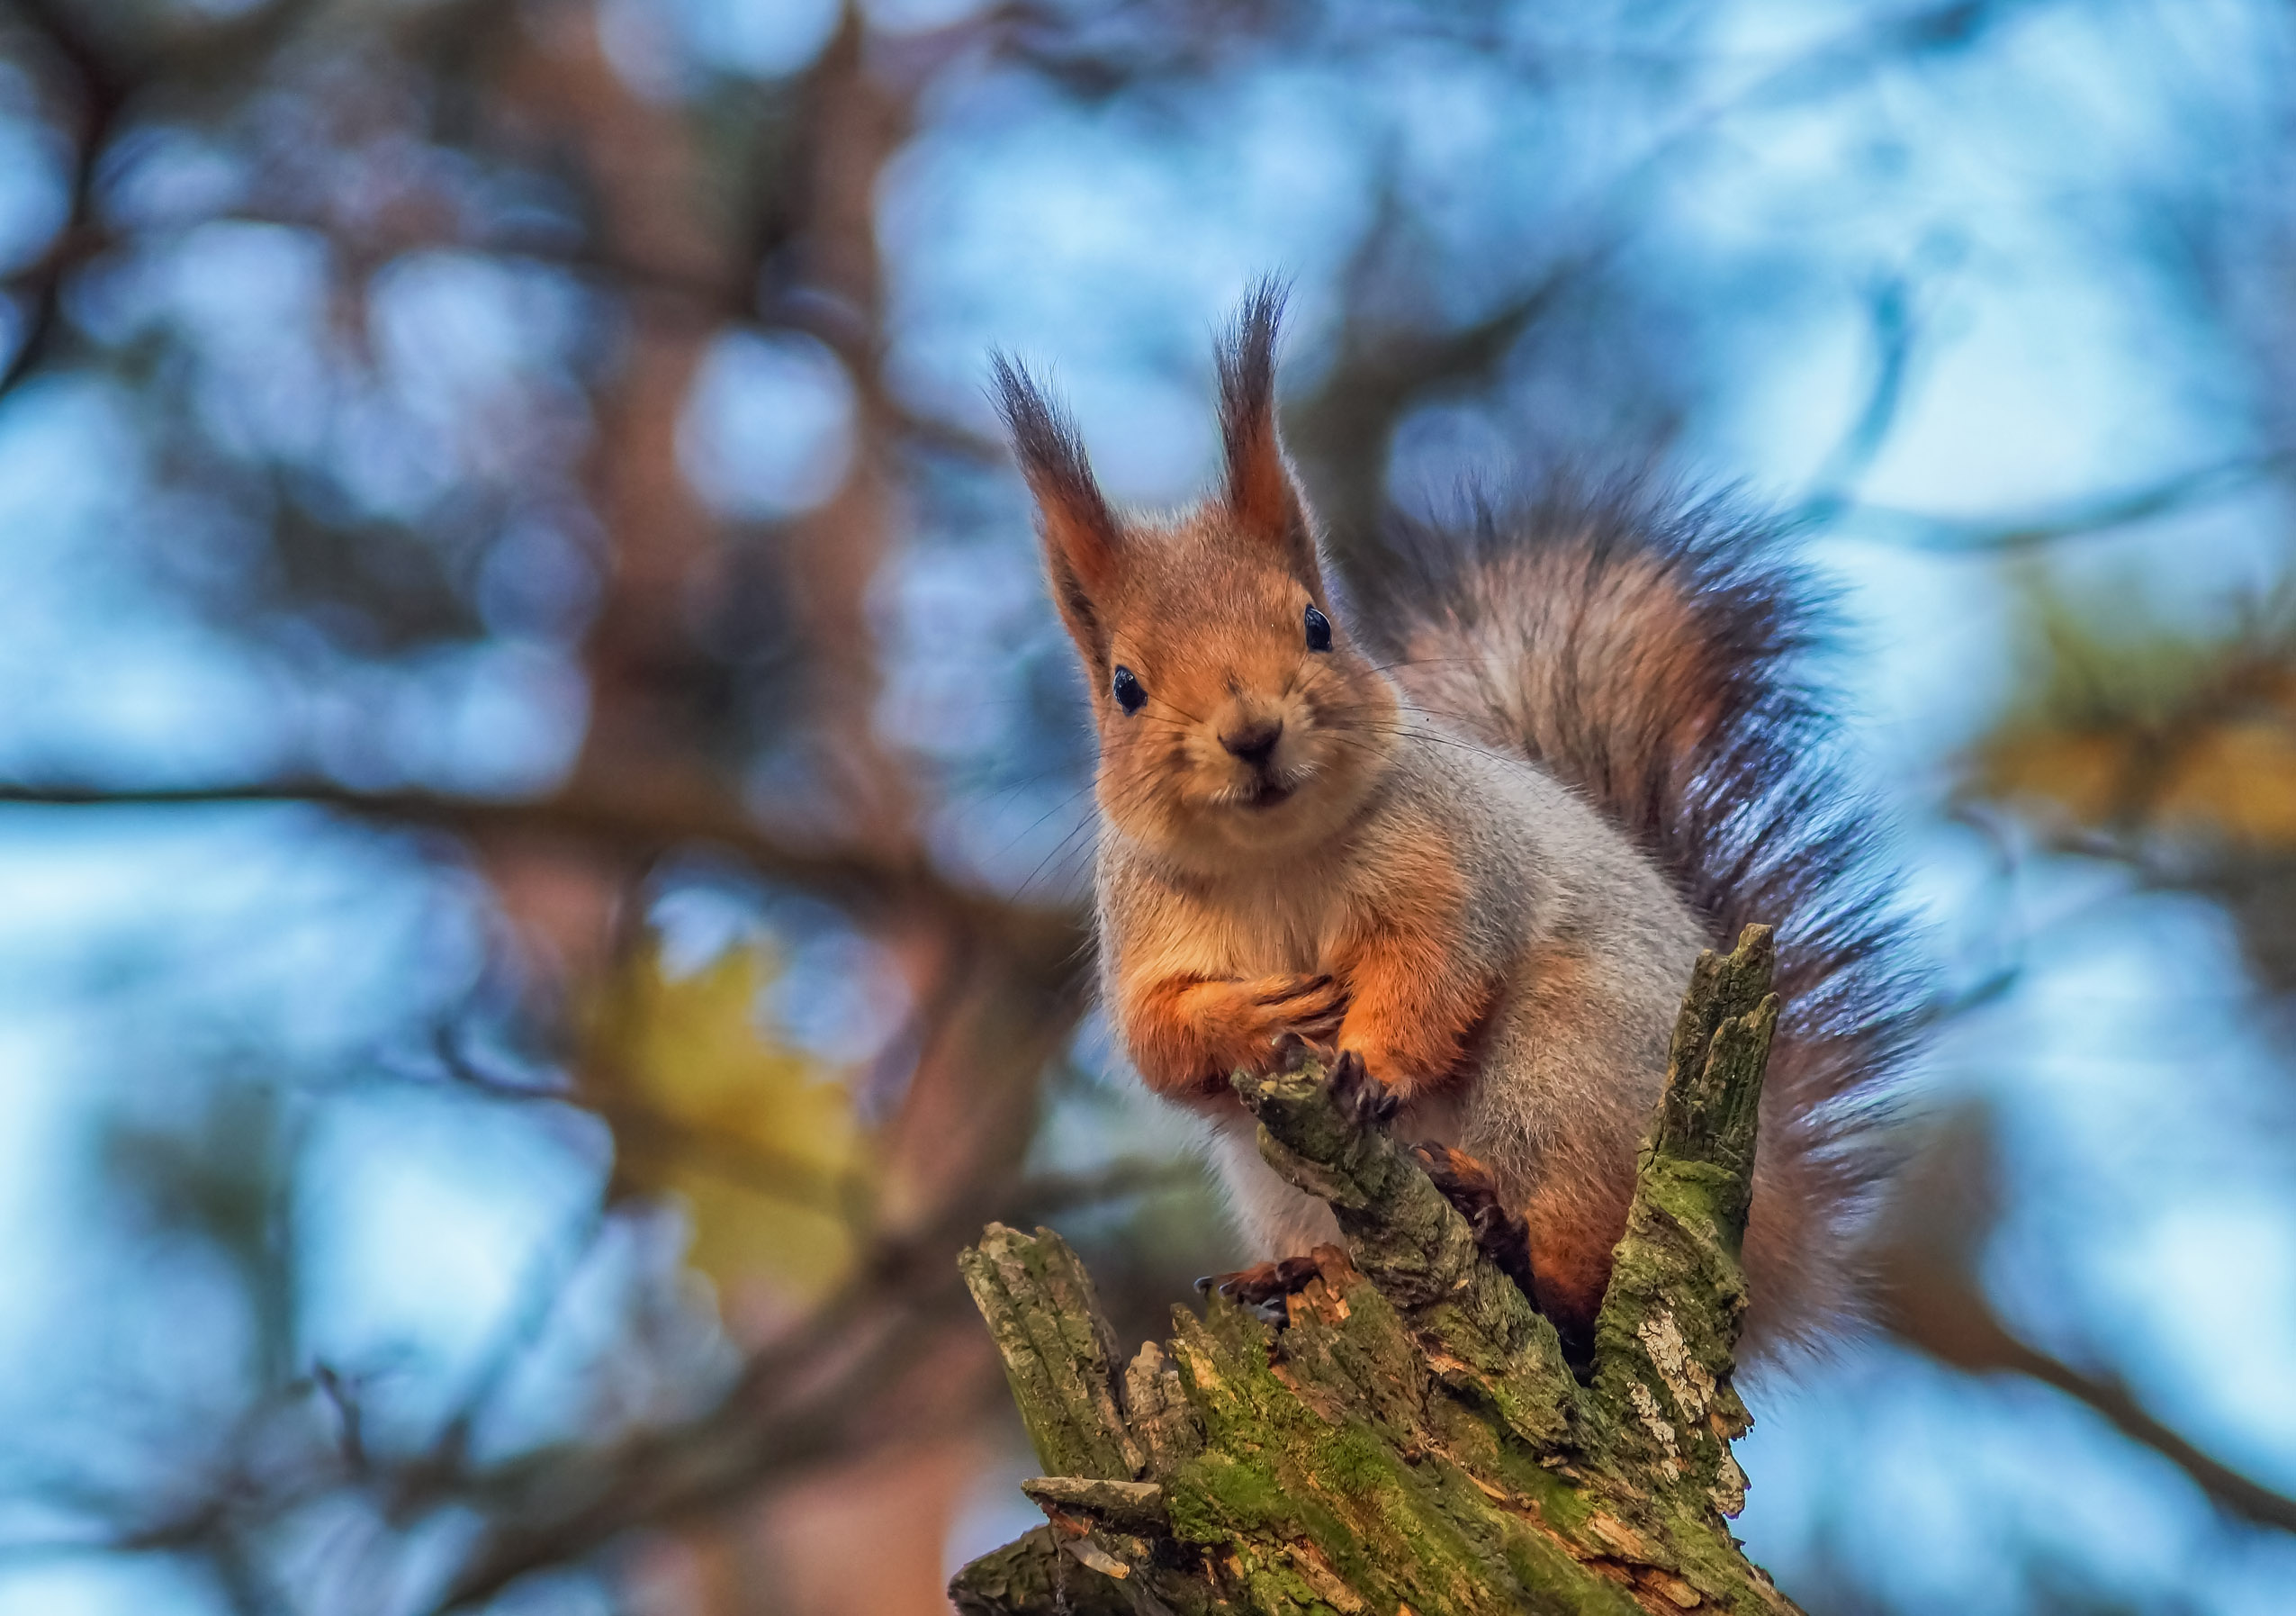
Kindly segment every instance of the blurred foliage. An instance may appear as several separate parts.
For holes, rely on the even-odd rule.
[[[2138,585],[2075,591],[2031,567],[2021,571],[2029,666],[2012,705],[1968,754],[1959,793],[1965,806],[1991,801],[2028,820],[2048,845],[2125,864],[2151,887],[2192,892],[2221,905],[2232,921],[2252,978],[2267,998],[2296,997],[2296,578],[2246,602],[2217,628],[2166,620]]]
[[[2151,835],[2248,850],[2296,849],[2296,613],[2268,610],[2228,636],[2168,625],[2150,615],[2137,587],[2093,598],[2075,597],[2039,572],[2029,572],[2021,592],[2033,665],[2020,684],[2017,702],[1973,751],[1965,790],[1972,797],[2006,799],[2058,829]]]
[[[302,1367],[295,1362],[298,1286],[289,1214],[296,1157],[287,1101],[275,1083],[241,1073],[189,1096],[189,1114],[157,1115],[158,1108],[113,1115],[102,1135],[102,1172],[114,1193],[113,1213],[131,1212],[140,1238],[158,1241],[175,1261],[213,1254],[229,1266],[239,1295],[253,1313],[248,1333],[252,1361],[243,1366],[251,1385],[268,1389],[288,1385]]]
[[[846,1274],[855,1252],[854,1209],[867,1203],[866,1144],[844,1077],[775,1039],[761,1020],[761,1002],[779,969],[768,943],[736,945],[689,974],[668,973],[657,942],[626,954],[574,1018],[584,1033],[576,1094],[614,1124],[617,1143],[613,1193],[673,1198],[686,1209],[694,1231],[687,1259],[729,1299],[762,1282],[783,1307],[816,1300]]]

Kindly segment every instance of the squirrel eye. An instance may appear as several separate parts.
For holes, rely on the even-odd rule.
[[[1146,700],[1146,691],[1131,670],[1121,665],[1114,669],[1112,682],[1112,694],[1122,710],[1128,714],[1136,713]]]
[[[1332,634],[1330,622],[1316,606],[1310,604],[1305,609],[1305,630],[1307,648],[1312,652],[1324,653],[1331,650]]]

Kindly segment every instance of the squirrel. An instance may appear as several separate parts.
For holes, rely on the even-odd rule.
[[[1828,759],[1831,722],[1796,669],[1820,636],[1822,602],[1764,526],[1626,476],[1607,485],[1563,483],[1452,528],[1399,519],[1344,597],[1276,429],[1274,360],[1283,293],[1270,281],[1251,292],[1217,354],[1223,483],[1193,509],[1166,518],[1117,512],[1100,491],[1073,418],[1017,363],[995,357],[994,393],[1034,500],[1049,587],[1087,676],[1099,745],[1095,882],[1101,994],[1121,1043],[1149,1089],[1209,1116],[1212,1152],[1239,1222],[1267,1263],[1225,1279],[1253,1300],[1271,1300],[1306,1273],[1297,1258],[1338,1237],[1328,1209],[1264,1164],[1229,1072],[1280,1069],[1303,1042],[1382,1097],[1382,1109],[1584,1365],[1690,966],[1751,921],[1776,925],[1783,1013],[1763,1094],[1745,1261],[1749,1356],[1822,1342],[1859,1310],[1852,1235],[1889,1163],[1882,1117],[1917,1023],[1919,995],[1866,810]]]

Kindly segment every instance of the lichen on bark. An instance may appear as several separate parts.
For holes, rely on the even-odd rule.
[[[1749,927],[1733,953],[1701,956],[1678,1020],[1663,1097],[1638,1162],[1637,1188],[1598,1325],[1590,1379],[1574,1379],[1553,1329],[1495,1265],[1403,1145],[1337,1105],[1314,1062],[1274,1079],[1236,1078],[1272,1166],[1332,1204],[1346,1245],[1316,1251],[1316,1272],[1273,1323],[1215,1295],[1202,1314],[1175,1308],[1172,1337],[1121,1364],[1081,1264],[1057,1234],[992,1226],[962,1260],[1046,1476],[1024,1485],[1048,1525],[959,1572],[950,1595],[968,1612],[1791,1612],[1795,1608],[1742,1554],[1727,1529],[1746,1485],[1728,1446],[1750,1423],[1731,1379],[1744,1288],[1740,1265],[1762,1071],[1777,1016],[1769,928]]]

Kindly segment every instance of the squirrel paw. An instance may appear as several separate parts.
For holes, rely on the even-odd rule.
[[[1347,1002],[1346,987],[1328,975],[1308,976],[1274,976],[1243,985],[1245,1003],[1238,1016],[1254,1039],[1268,1045],[1280,1062],[1294,1043],[1321,1047],[1336,1035],[1346,1013]]]
[[[1247,1306],[1263,1306],[1295,1294],[1322,1272],[1313,1257],[1293,1257],[1261,1262],[1241,1270],[1198,1277],[1194,1287],[1203,1293],[1214,1292]]]
[[[1483,1163],[1455,1149],[1428,1142],[1412,1146],[1414,1158],[1442,1194],[1465,1219],[1483,1255],[1511,1279],[1535,1308],[1539,1305],[1526,1221],[1508,1206],[1494,1176]],[[1582,1380],[1590,1372],[1593,1358],[1592,1318],[1561,1317],[1541,1307],[1558,1332],[1565,1361]]]
[[[1279,975],[1256,980],[1199,984],[1202,1024],[1211,1043],[1217,1077],[1205,1079],[1211,1090],[1224,1091],[1227,1072],[1239,1068],[1265,1075],[1287,1070],[1302,1048],[1326,1053],[1346,1013],[1346,988],[1330,976]]]
[[[1535,1298],[1528,1231],[1526,1222],[1506,1205],[1491,1171],[1475,1158],[1445,1145],[1425,1142],[1412,1146],[1413,1156],[1441,1193],[1465,1219],[1484,1255],[1517,1284],[1526,1298]]]
[[[1391,1121],[1400,1108],[1400,1100],[1392,1089],[1372,1076],[1359,1052],[1343,1052],[1332,1066],[1327,1080],[1329,1094],[1337,1106],[1363,1128],[1382,1127]]]

